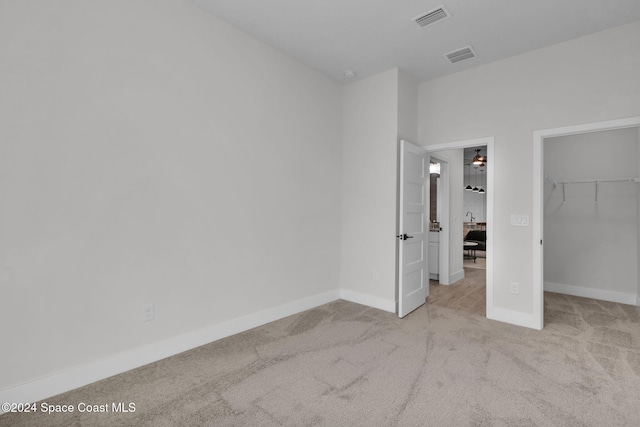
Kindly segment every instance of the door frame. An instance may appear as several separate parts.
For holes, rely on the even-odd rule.
[[[491,136],[481,138],[443,143],[425,146],[423,146],[429,154],[438,157],[436,152],[447,150],[461,149],[479,146],[487,146],[487,155],[490,159],[487,165],[487,186],[486,197],[487,198],[486,237],[486,317],[492,319],[499,320],[503,319],[496,311],[494,307],[494,246],[493,242],[494,230],[494,204],[495,188],[494,184],[495,164],[494,146],[495,138]],[[450,226],[448,226],[440,237],[440,244],[442,244],[443,236],[449,248],[451,244],[450,239]],[[461,187],[460,191],[464,191]]]
[[[544,252],[543,240],[544,224],[544,154],[543,150],[544,139],[548,138],[635,127],[640,127],[640,116],[606,121],[588,123],[556,128],[534,131],[533,136],[533,212],[532,216],[533,236],[533,281],[532,285],[533,295],[533,320],[535,328],[542,329],[544,325]]]
[[[435,155],[430,158],[437,161],[441,164],[440,177],[440,191],[438,193],[439,200],[441,207],[441,214],[440,223],[442,230],[449,230],[449,214],[450,210],[449,181],[449,163]],[[438,251],[439,260],[438,265],[439,279],[438,277],[439,284],[450,285],[449,243],[449,239],[447,234],[447,238],[439,242]]]

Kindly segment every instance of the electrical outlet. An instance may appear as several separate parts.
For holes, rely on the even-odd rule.
[[[516,282],[511,282],[510,285],[510,290],[511,294],[519,295],[519,284]]]
[[[145,322],[149,321],[154,320],[155,313],[155,309],[154,304],[146,304],[142,306],[142,310],[141,317],[142,322]]]
[[[378,271],[373,271],[373,273],[372,278],[373,282],[379,282],[380,278],[379,273]]]

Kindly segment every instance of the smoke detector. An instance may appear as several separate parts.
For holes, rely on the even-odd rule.
[[[348,69],[350,70],[345,70],[343,74],[345,78],[350,79],[352,79],[356,77],[356,73],[354,70]]]

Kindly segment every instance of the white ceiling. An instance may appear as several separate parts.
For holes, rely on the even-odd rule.
[[[397,67],[406,70],[421,81],[431,79],[640,19],[640,0],[190,0],[214,15],[338,81],[345,82],[344,69],[354,69],[359,79]],[[433,9],[443,4],[452,16],[422,29],[411,19]],[[479,57],[453,64],[442,55],[469,45],[473,47]]]

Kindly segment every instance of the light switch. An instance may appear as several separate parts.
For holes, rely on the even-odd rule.
[[[528,215],[516,215],[512,214],[511,217],[511,225],[516,226],[529,226],[529,219]]]

